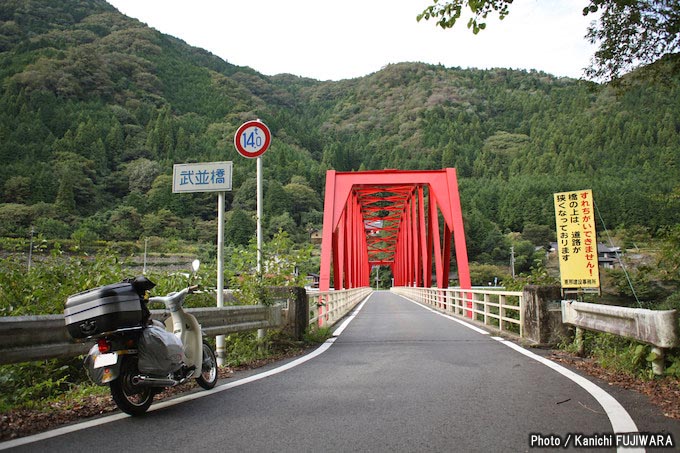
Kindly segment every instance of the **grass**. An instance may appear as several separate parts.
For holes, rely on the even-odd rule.
[[[95,385],[88,380],[80,358],[47,360],[6,365],[0,366],[0,414],[17,409],[28,409],[42,411],[56,407],[64,409],[80,405],[82,401],[95,396],[108,395],[108,387]],[[226,339],[227,356],[226,365],[233,368],[256,366],[283,358],[300,354],[312,347],[323,342],[332,335],[329,328],[310,328],[301,341],[296,341],[279,331],[269,331],[263,340],[258,340],[256,331],[229,335]]]

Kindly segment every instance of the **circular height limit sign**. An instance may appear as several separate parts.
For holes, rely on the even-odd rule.
[[[271,134],[267,126],[262,122],[254,120],[246,122],[238,128],[234,137],[234,143],[237,151],[243,156],[247,158],[255,158],[260,156],[266,151],[270,144],[271,140]]]

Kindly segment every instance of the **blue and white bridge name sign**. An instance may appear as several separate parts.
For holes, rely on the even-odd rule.
[[[232,190],[232,183],[233,165],[231,161],[223,162],[176,164],[173,166],[173,182],[172,193],[195,192],[223,192]]]

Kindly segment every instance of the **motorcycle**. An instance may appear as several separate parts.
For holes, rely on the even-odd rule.
[[[101,385],[109,385],[113,400],[122,411],[134,416],[145,414],[152,403],[154,396],[165,388],[180,385],[193,378],[205,390],[215,387],[218,376],[217,360],[213,348],[203,338],[201,327],[195,317],[183,309],[184,298],[197,290],[198,286],[188,286],[180,291],[161,296],[150,297],[150,290],[156,285],[145,277],[138,277],[130,281],[98,288],[69,297],[65,310],[66,322],[70,333],[77,339],[95,341],[83,363],[92,382]],[[171,314],[163,323],[151,319],[148,304],[162,303]],[[198,268],[198,261],[194,261],[194,274]]]

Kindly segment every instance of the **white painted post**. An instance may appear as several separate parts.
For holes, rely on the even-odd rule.
[[[577,355],[582,358],[585,354],[585,348],[583,330],[581,327],[576,327],[575,332],[575,337],[574,341],[577,347]]]
[[[32,226],[31,225],[30,238],[29,250],[28,261],[28,271],[30,271],[32,266],[32,258],[33,242],[33,238],[35,231],[34,227]]]
[[[262,229],[261,225],[262,215],[262,161],[261,157],[257,157],[257,172],[256,176],[257,186],[257,193],[256,197],[257,203],[256,230],[257,228],[257,271],[259,275],[262,271]]]
[[[520,338],[524,338],[525,315],[525,304],[524,295],[523,295],[519,297],[519,304],[520,326]]]
[[[221,309],[224,305],[224,274],[223,265],[224,259],[223,255],[224,243],[224,221],[225,199],[225,192],[218,192],[218,227],[217,250],[217,307]],[[224,366],[226,354],[225,339],[225,335],[218,335],[216,338],[216,349],[218,366]]]
[[[147,249],[149,237],[145,237],[144,240],[144,249],[143,268],[143,275],[146,275],[147,271]]]
[[[262,274],[262,248],[263,244],[262,229],[262,224],[261,226],[263,212],[262,191],[263,191],[262,184],[263,184],[262,177],[263,170],[262,165],[262,158],[257,156],[257,173],[256,177],[257,183],[257,216],[256,220],[257,226],[257,268],[258,278],[260,278]],[[258,329],[257,336],[259,341],[265,338],[265,329]]]
[[[650,350],[656,357],[652,362],[652,369],[654,374],[658,376],[664,375],[665,365],[665,353],[664,349],[655,346]]]

